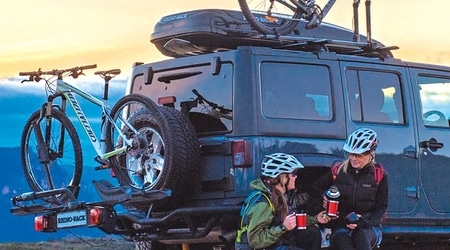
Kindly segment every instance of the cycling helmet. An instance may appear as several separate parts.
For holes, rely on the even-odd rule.
[[[351,133],[348,137],[342,149],[349,153],[357,154],[361,154],[376,149],[378,144],[378,140],[376,132],[374,130],[367,128],[359,128]]]
[[[281,173],[291,173],[298,169],[305,167],[293,156],[288,154],[282,153],[274,153],[269,155],[266,155],[262,162],[262,175],[267,177],[274,178],[278,177]]]

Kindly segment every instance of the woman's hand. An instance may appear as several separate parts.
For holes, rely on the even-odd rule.
[[[349,223],[351,224],[346,224],[346,226],[349,230],[353,230],[357,228],[357,224],[355,223]],[[360,214],[356,214],[356,215],[358,219],[362,216]],[[353,221],[358,221],[355,219],[353,219]]]
[[[289,231],[290,230],[294,229],[296,226],[296,218],[295,214],[288,214],[285,218],[283,222],[284,227]]]
[[[325,224],[337,218],[338,218],[338,216],[332,217],[328,216],[326,210],[325,210],[321,212],[317,215],[317,219],[320,224]]]

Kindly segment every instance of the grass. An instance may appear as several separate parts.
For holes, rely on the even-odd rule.
[[[129,242],[121,239],[117,239],[110,237],[106,237],[102,238],[86,239],[81,239],[75,238],[41,242],[22,242],[0,243],[0,250],[46,250],[51,249],[78,250],[94,249],[101,250],[134,250],[135,246],[134,242]]]

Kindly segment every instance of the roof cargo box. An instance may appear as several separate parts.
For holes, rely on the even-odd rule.
[[[354,32],[351,30],[327,23],[323,23],[320,27],[312,29],[305,29],[306,22],[300,21],[296,29],[288,35],[276,37],[277,36],[263,35],[252,29],[240,11],[215,9],[204,9],[184,12],[163,17],[154,27],[154,31],[151,35],[151,41],[162,54],[171,57],[179,57],[225,50],[235,49],[239,46],[263,46],[275,48],[281,48],[303,50],[307,50],[311,44],[318,44],[322,46],[326,44],[327,50],[342,50],[342,53],[350,51],[353,52],[367,45],[365,36],[360,36],[360,42],[353,42]],[[372,42],[378,47],[383,45],[373,39]]]

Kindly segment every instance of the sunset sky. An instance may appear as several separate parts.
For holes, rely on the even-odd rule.
[[[152,1],[100,0],[91,1],[85,0],[72,1],[62,0],[16,0],[2,3],[2,13],[0,17],[0,79],[15,76],[20,71],[35,70],[40,67],[46,69],[69,67],[97,63],[100,69],[120,68],[126,73],[134,62],[149,62],[165,58],[154,47],[149,38],[155,23],[163,16],[187,10],[206,8],[216,8],[239,9],[237,0],[218,1],[214,0],[193,0],[189,1],[177,0]],[[395,52],[396,56],[405,60],[419,61],[450,65],[450,34],[447,30],[450,23],[448,12],[450,4],[447,0],[372,0],[372,36],[387,45],[397,45],[401,49]],[[324,21],[334,23],[352,29],[352,0],[338,0]],[[361,0],[360,11],[360,33],[365,34],[364,0]],[[323,6],[324,0],[316,0]]]

